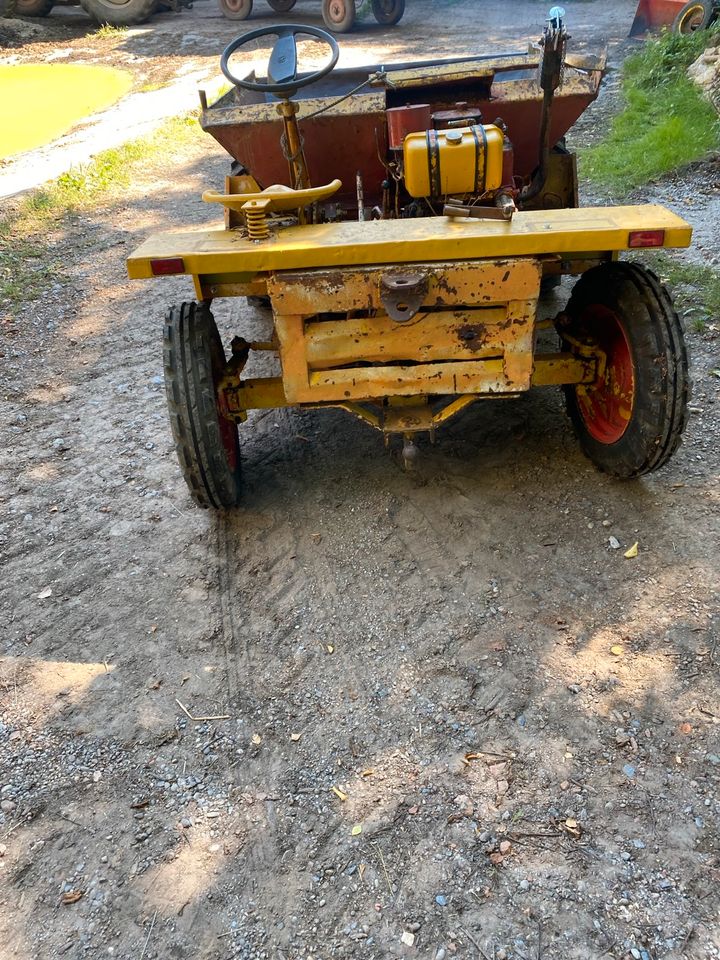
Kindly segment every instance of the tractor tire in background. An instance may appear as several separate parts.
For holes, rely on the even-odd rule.
[[[291,11],[296,4],[296,0],[268,0],[268,3],[272,10],[278,13],[286,13]]]
[[[14,0],[15,8],[15,15],[22,17],[47,17],[54,6],[54,0]]]
[[[567,306],[557,325],[564,349],[582,353],[600,349],[606,360],[595,382],[564,387],[568,412],[585,455],[602,471],[619,479],[635,479],[664,465],[679,446],[686,421],[690,387],[687,352],[682,327],[667,290],[652,272],[636,263],[612,262],[588,270],[576,283]]]
[[[326,26],[334,33],[345,33],[350,31],[355,23],[356,13],[355,0],[323,0],[322,9],[322,15]]]
[[[220,10],[223,16],[228,19],[239,21],[247,19],[251,14],[253,6],[253,0],[218,0]]]
[[[689,34],[701,29],[706,29],[714,20],[714,3],[710,0],[690,0],[680,11],[673,22],[672,31],[677,34]]]
[[[227,509],[239,505],[241,490],[240,457],[237,424],[223,416],[218,403],[217,388],[226,366],[225,354],[213,315],[207,305],[190,302],[171,308],[167,315],[164,333],[164,375],[170,423],[176,451],[184,478],[194,501],[203,508]]]
[[[396,25],[401,19],[405,11],[405,0],[372,0],[372,8],[373,14],[377,22],[383,25]]]
[[[81,0],[81,5],[88,15],[100,25],[129,26],[143,23],[151,17],[156,8],[156,0],[119,0],[115,2],[111,0]]]

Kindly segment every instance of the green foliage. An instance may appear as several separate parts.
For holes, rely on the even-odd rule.
[[[642,50],[628,59],[623,68],[624,110],[613,119],[607,139],[602,144],[581,152],[581,170],[583,175],[619,194],[705,156],[720,144],[720,126],[715,108],[702,97],[698,87],[686,75],[687,68],[702,52],[705,47],[720,37],[719,28],[683,36],[665,32],[659,39],[647,42]]]
[[[681,292],[685,316],[689,319],[690,327],[699,334],[705,331],[708,318],[716,319],[720,314],[720,275],[714,267],[691,262],[686,259],[665,251],[649,252],[645,255],[646,262],[676,294]]]
[[[95,204],[129,185],[144,162],[158,156],[171,157],[175,151],[196,139],[198,131],[197,115],[192,113],[166,121],[153,135],[100,153],[89,163],[72,169],[50,184],[29,194],[12,215],[0,221],[0,310],[6,305],[15,313],[22,303],[38,298],[49,285],[60,277],[61,265],[53,263],[51,242],[47,235],[48,224],[57,225],[66,214],[90,211]]]

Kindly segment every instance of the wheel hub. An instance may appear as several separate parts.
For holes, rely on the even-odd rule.
[[[591,384],[579,386],[577,392],[579,409],[590,435],[598,442],[608,444],[616,443],[625,433],[633,411],[635,390],[635,377],[633,357],[623,326],[614,312],[602,306],[598,305],[588,308],[582,319],[584,331],[599,353],[604,356],[597,379]]]

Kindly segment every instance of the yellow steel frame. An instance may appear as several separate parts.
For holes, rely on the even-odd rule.
[[[387,433],[431,430],[482,396],[516,396],[534,385],[593,382],[605,359],[581,353],[536,354],[536,311],[542,271],[575,272],[629,248],[632,231],[664,231],[664,247],[689,246],[692,228],[678,216],[660,206],[627,207],[524,211],[508,222],[433,218],[291,227],[273,232],[267,241],[253,243],[237,230],[207,230],[151,237],[128,259],[131,278],[153,277],[153,261],[181,257],[184,271],[192,276],[199,299],[267,293],[273,306],[275,331],[272,343],[243,346],[230,363],[220,389],[222,408],[231,419],[244,420],[251,409],[297,405],[342,407]],[[390,319],[386,281],[399,271],[410,273],[422,294],[417,311],[403,324]],[[282,378],[241,379],[248,348],[279,350]]]

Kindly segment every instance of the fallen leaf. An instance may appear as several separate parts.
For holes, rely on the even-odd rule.
[[[413,816],[417,814],[419,808],[416,806],[411,806],[408,810],[408,814]]]
[[[49,587],[43,590],[37,595],[38,599],[45,599],[49,598],[52,594],[52,589]]]
[[[61,899],[61,903],[65,905],[69,905],[73,904],[77,902],[81,899],[84,894],[84,891],[73,890],[62,894]]]
[[[334,794],[343,802],[347,800],[348,795],[343,791],[334,785],[331,789]]]
[[[262,739],[260,735],[255,733],[252,737],[252,743],[255,745],[259,745],[262,743]]]
[[[622,656],[624,652],[624,649],[622,645],[614,645],[610,648],[610,652],[615,656]]]
[[[351,834],[351,836],[357,836],[361,834],[362,832],[362,825],[358,824],[357,824],[352,827]]]
[[[574,839],[579,839],[581,836],[582,830],[577,821],[573,818],[569,818],[564,821],[563,827],[566,833]]]
[[[374,769],[366,769],[361,772],[361,777],[364,777],[363,778],[372,776],[376,773]]]
[[[298,733],[292,733],[290,737],[291,741],[294,742],[298,742],[301,738],[302,734]]]
[[[631,547],[624,553],[624,557],[628,559],[634,558],[638,556],[638,551],[639,543],[635,542],[632,547]]]
[[[498,852],[490,853],[489,859],[493,865],[498,866],[502,864],[504,860],[503,855]]]

